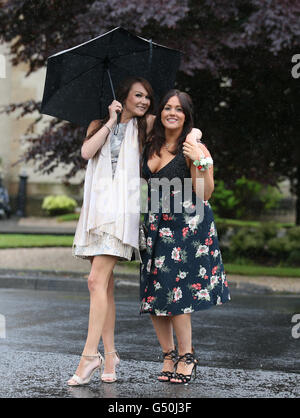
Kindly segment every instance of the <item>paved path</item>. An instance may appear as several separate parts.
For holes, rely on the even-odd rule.
[[[74,373],[86,337],[89,303],[88,293],[77,293],[2,289],[0,293],[0,313],[6,320],[6,338],[0,338],[0,397],[51,398],[113,398],[122,405],[122,399],[145,398],[156,398],[154,402],[165,401],[161,398],[175,398],[176,402],[192,398],[260,398],[299,398],[300,340],[292,336],[292,314],[300,310],[299,299],[291,295],[241,295],[238,291],[233,292],[231,302],[192,315],[193,329],[193,342],[199,358],[198,378],[186,387],[156,382],[156,377],[161,368],[160,349],[148,314],[139,316],[139,305],[137,288],[130,292],[116,291],[116,346],[120,353],[121,362],[117,371],[119,380],[114,384],[107,385],[100,383],[98,374],[88,387],[68,388],[65,381]],[[198,404],[193,413],[203,406]],[[100,350],[103,354],[103,348],[101,343]]]
[[[90,267],[89,261],[81,260],[77,259],[72,256],[70,248],[60,248],[30,248],[10,249],[0,250],[0,288],[1,286],[1,277],[6,269],[11,271],[10,277],[16,276],[20,277],[20,272],[24,272],[24,277],[38,277],[30,273],[33,271],[61,273],[62,272],[70,272],[78,274],[83,277],[87,277]],[[19,219],[15,218],[10,220],[0,221],[0,233],[31,233],[74,234],[77,222],[59,222],[54,218],[46,218],[28,217]],[[300,278],[282,278],[266,276],[249,276],[228,274],[228,280],[231,286],[251,292],[278,292],[300,294]],[[115,272],[119,277],[129,279],[138,283],[138,268],[129,268],[121,263],[115,267]],[[5,279],[5,286],[8,286],[7,280]],[[5,274],[6,278],[9,276]]]
[[[77,222],[73,221],[67,222],[59,222],[54,218],[47,218],[29,217],[27,218],[14,218],[7,220],[0,220],[0,233],[37,233],[64,234],[73,235],[76,228]]]
[[[158,362],[159,348],[148,316],[138,317],[138,269],[119,264],[115,268],[117,309],[116,343],[122,358],[118,382],[112,385],[101,384],[96,378],[89,387],[69,388],[64,384],[73,371],[86,336],[88,312],[88,294],[86,282],[90,263],[72,257],[70,248],[44,248],[26,249],[0,249],[0,322],[5,320],[5,339],[0,327],[0,378],[1,382],[0,397],[78,397],[115,398],[121,404],[123,398],[157,398],[172,398],[176,399],[230,397],[299,397],[299,338],[292,337],[292,316],[299,312],[300,279],[228,275],[233,302],[193,316],[194,342],[200,356],[198,380],[188,387],[156,383],[156,375],[161,366]],[[75,224],[66,226],[58,225],[56,221],[45,226],[45,220],[27,218],[16,225],[15,221],[5,225],[0,222],[0,232],[73,233]],[[204,315],[206,321],[199,321]]]
[[[58,247],[56,248],[41,248],[27,249],[25,248],[0,250],[0,271],[7,270],[17,270],[21,272],[31,271],[64,272],[73,272],[83,277],[88,274],[90,267],[89,261],[77,259],[71,255],[71,248]],[[300,294],[300,278],[283,278],[264,276],[257,277],[228,274],[228,280],[230,284],[242,290],[257,292],[284,292]],[[138,268],[130,268],[121,263],[115,267],[115,274],[121,276],[125,274],[127,279],[138,281]]]

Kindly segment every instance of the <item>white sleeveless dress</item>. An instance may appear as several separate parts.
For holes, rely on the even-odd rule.
[[[96,239],[89,240],[88,245],[75,244],[75,240],[73,247],[73,255],[76,257],[85,259],[93,256],[102,255],[111,255],[119,257],[122,260],[131,260],[135,253],[135,259],[140,259],[139,251],[131,245],[124,243],[114,235],[103,231],[97,231]],[[127,126],[127,123],[120,123],[117,135],[113,131],[110,137],[111,164],[112,172],[112,177],[114,178],[116,171],[119,156],[122,142],[124,138]],[[98,153],[98,159],[100,154]]]

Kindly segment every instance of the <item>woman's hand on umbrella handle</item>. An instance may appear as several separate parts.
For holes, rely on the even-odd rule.
[[[110,120],[113,120],[114,124],[117,120],[118,113],[121,113],[123,108],[121,103],[116,100],[113,100],[113,101],[109,107],[108,106],[109,112]]]

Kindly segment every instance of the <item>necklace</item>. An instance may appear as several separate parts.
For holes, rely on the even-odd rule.
[[[164,145],[165,149],[170,152],[169,148],[173,146],[173,144],[169,144],[165,142]]]

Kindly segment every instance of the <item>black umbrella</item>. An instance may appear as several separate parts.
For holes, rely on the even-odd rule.
[[[93,120],[105,117],[108,111],[108,106],[115,97],[114,88],[128,76],[137,76],[145,78],[151,83],[157,98],[173,87],[180,62],[180,52],[160,45],[132,34],[123,28],[118,27],[102,35],[75,47],[63,51],[49,57],[47,63],[47,72],[41,109],[41,113],[56,117],[60,119],[69,121],[77,125],[86,126]]]

